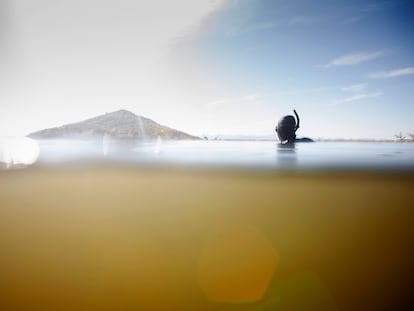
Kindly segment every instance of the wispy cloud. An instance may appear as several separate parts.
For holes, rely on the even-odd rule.
[[[343,22],[343,24],[350,24],[358,22],[364,19],[365,17],[365,15],[359,14],[357,15],[346,18]]]
[[[360,10],[361,12],[365,13],[369,13],[374,12],[387,10],[394,7],[398,6],[404,3],[406,1],[398,1],[394,0],[392,1],[388,1],[376,2],[368,3],[362,6]]]
[[[171,5],[175,4],[179,11],[184,16],[190,15],[192,19],[188,18],[191,22],[184,26],[186,27],[181,27],[175,36],[171,41],[176,44],[185,41],[193,39],[203,28],[209,20],[211,16],[222,10],[230,9],[235,8],[238,4],[237,0],[203,0],[196,3],[191,0],[175,0],[175,2],[171,1],[168,3]],[[157,2],[153,1],[155,2],[151,5],[157,6]],[[181,9],[186,6],[186,11]],[[183,17],[182,20],[186,20],[188,19]],[[185,14],[190,12],[192,14]],[[174,16],[173,13],[169,15]]]
[[[249,30],[253,30],[268,29],[274,28],[280,26],[284,24],[282,21],[268,21],[266,22],[260,23],[253,25],[249,28]]]
[[[347,54],[334,59],[328,63],[321,67],[328,68],[339,66],[350,66],[359,64],[383,57],[389,54],[391,51],[387,49],[384,49],[375,51],[367,52],[362,52]]]
[[[294,16],[290,18],[283,18],[285,19],[267,21],[259,23],[256,24],[249,27],[250,28],[247,29],[251,31],[265,29],[263,30],[279,27],[296,26],[313,24],[318,22],[321,20],[319,17],[313,16]]]
[[[227,6],[230,8],[234,9],[239,7],[240,3],[239,5],[239,0],[224,0],[227,2]]]
[[[238,0],[211,0],[209,3],[210,9],[213,11],[218,10],[224,7],[237,7],[238,5]]]
[[[363,4],[357,8],[357,10],[354,14],[354,16],[349,17],[345,19],[343,23],[346,24],[357,22],[366,18],[370,15],[378,12],[387,11],[396,7],[406,4],[412,0],[391,0],[389,1],[380,1]]]
[[[288,23],[290,25],[307,25],[312,24],[320,20],[319,19],[319,18],[312,16],[295,16],[291,18]]]
[[[342,88],[341,90],[347,92],[360,92],[366,89],[366,84],[356,84],[348,86]]]
[[[332,105],[336,105],[345,104],[357,101],[373,98],[377,98],[382,96],[384,94],[381,92],[376,92],[374,93],[364,93],[358,94],[348,97],[337,100],[332,103]]]
[[[403,76],[410,75],[414,74],[414,67],[407,67],[405,68],[404,68],[388,71],[377,72],[369,74],[369,77],[373,79],[382,79],[398,77]]]
[[[312,93],[319,93],[326,92],[335,88],[336,87],[319,87],[317,88],[309,88],[299,89],[288,91],[278,92],[274,94],[276,95],[298,95]]]
[[[211,108],[217,108],[225,106],[242,105],[256,105],[260,102],[262,98],[260,95],[254,94],[249,94],[251,95],[247,95],[238,97],[224,98],[207,103],[206,107]]]

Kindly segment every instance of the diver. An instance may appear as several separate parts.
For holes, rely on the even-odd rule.
[[[292,144],[296,142],[313,142],[313,140],[309,138],[296,138],[296,132],[299,128],[300,119],[295,109],[294,112],[296,118],[292,115],[288,115],[281,118],[277,124],[275,131],[277,132],[279,139],[282,144]]]

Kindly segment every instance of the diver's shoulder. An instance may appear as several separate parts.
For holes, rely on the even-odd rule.
[[[302,137],[301,138],[297,138],[296,137],[295,142],[316,142],[312,139],[307,137]]]

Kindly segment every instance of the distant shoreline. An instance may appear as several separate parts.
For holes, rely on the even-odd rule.
[[[414,143],[414,140],[408,140],[400,141],[402,140],[382,139],[336,139],[322,138],[318,138],[313,140],[315,141],[313,142],[359,142],[363,143],[370,142],[391,143]],[[253,138],[220,138],[204,139],[202,140],[211,141],[271,141],[278,142],[280,141],[276,138],[273,139],[269,138],[257,138],[251,137]]]
[[[413,143],[414,141],[414,140],[402,140],[382,139],[317,139],[314,141],[321,142],[375,142],[394,143]]]

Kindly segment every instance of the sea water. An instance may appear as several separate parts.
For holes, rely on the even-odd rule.
[[[41,141],[38,145],[21,140],[5,143],[0,155],[7,161],[0,173],[0,310],[211,310],[224,311],[303,310],[411,310],[414,273],[414,198],[413,143],[301,143],[294,146],[281,146],[271,141],[207,141],[134,143],[69,141]]]
[[[258,169],[262,170],[311,169],[323,170],[328,169],[361,169],[414,170],[414,143],[370,142],[331,142],[297,143],[293,145],[282,145],[275,141],[162,141],[137,143],[127,142],[108,142],[61,140],[52,140],[50,141],[40,141],[40,156],[38,161],[39,165],[60,164],[87,161],[92,159],[118,163],[138,164],[191,166]]]

